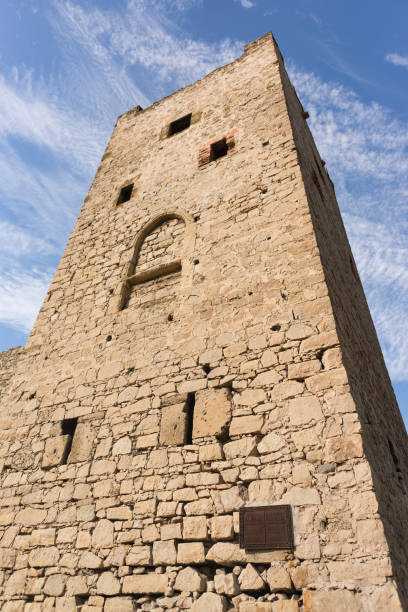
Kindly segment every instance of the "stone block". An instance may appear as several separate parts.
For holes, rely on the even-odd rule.
[[[263,454],[267,454],[276,452],[283,448],[286,444],[285,439],[278,435],[272,432],[263,437],[263,438],[259,443],[257,447],[259,453]]]
[[[205,593],[198,599],[195,602],[191,607],[191,612],[226,612],[227,608],[227,601],[225,597],[214,593],[209,592]]]
[[[266,575],[266,581],[268,585],[271,592],[288,591],[292,591],[292,585],[290,576],[288,572],[285,568],[280,565],[271,565],[271,567],[267,570]]]
[[[233,573],[224,574],[220,573],[214,575],[214,581],[215,591],[219,594],[224,594],[231,597],[237,595],[240,591],[238,580],[237,576]]]
[[[105,600],[104,608],[104,612],[134,612],[134,607],[132,599],[124,597],[111,597]]]
[[[68,576],[61,574],[53,574],[47,578],[44,587],[44,594],[54,597],[58,597],[62,596],[65,590],[65,584]]]
[[[28,558],[29,565],[32,567],[50,567],[58,565],[59,555],[60,557],[57,547],[45,547],[43,548],[37,548],[31,551]]]
[[[55,528],[49,528],[47,529],[41,529],[33,530],[30,536],[30,546],[50,546],[54,545],[55,541]]]
[[[133,516],[132,509],[128,506],[123,505],[121,506],[111,508],[107,508],[106,514],[108,520],[117,521],[127,521],[132,520]]]
[[[88,423],[79,423],[77,426],[72,440],[72,444],[68,459],[68,463],[74,463],[84,461],[90,461],[91,453],[93,447],[95,435],[94,430]]]
[[[210,527],[211,539],[214,541],[223,540],[227,540],[232,539],[234,535],[233,518],[231,515],[222,515],[211,518],[210,523]]]
[[[162,407],[160,429],[160,444],[167,445],[181,445],[185,443],[187,431],[187,424],[188,422],[186,408],[187,410],[186,402],[165,407]]]
[[[96,592],[101,595],[109,596],[116,595],[120,593],[120,583],[119,581],[112,572],[106,571],[101,574],[98,579],[96,586]]]
[[[261,480],[257,480],[250,483],[248,489],[248,496],[249,502],[263,502],[267,505],[276,501],[276,496],[272,480],[263,479]]]
[[[241,549],[240,549],[238,544],[222,542],[218,542],[210,548],[206,556],[207,561],[211,561],[220,565],[227,566],[231,566],[245,562],[246,560],[245,552]]]
[[[130,454],[132,450],[132,445],[131,438],[128,436],[124,436],[118,440],[113,444],[112,451],[112,455],[123,455]]]
[[[220,389],[208,389],[197,392],[194,410],[193,429],[193,439],[207,436],[223,434],[231,418],[231,407],[228,389],[222,388]]]
[[[160,532],[160,538],[163,540],[182,539],[182,532],[181,523],[170,523],[161,525]]]
[[[334,610],[337,612],[360,612],[362,608],[359,597],[355,593],[346,590],[338,589],[339,590],[325,591],[320,590],[316,591],[306,590],[303,592],[305,612],[326,612],[329,610]]]
[[[202,592],[206,589],[207,579],[201,574],[196,570],[190,567],[186,567],[179,572],[176,579],[174,587],[175,590],[185,592]]]
[[[175,544],[174,540],[168,540],[166,541],[155,541],[153,544],[153,565],[175,565],[177,556]]]
[[[316,505],[321,503],[320,495],[316,489],[312,488],[304,488],[297,486],[291,488],[284,495],[281,500],[282,504],[288,504],[296,506],[311,505],[316,504]]]
[[[16,553],[14,550],[2,548],[0,550],[0,568],[4,569],[9,568],[13,568],[15,564],[16,557]]]
[[[303,397],[295,398],[289,400],[289,416],[291,425],[297,426],[307,424],[313,420],[317,421],[323,419],[323,415],[319,401],[316,397],[310,396]]]
[[[102,519],[98,521],[98,522],[92,534],[92,548],[108,548],[113,546],[114,536],[114,530],[113,523],[106,519]]]
[[[125,594],[139,594],[143,595],[150,594],[164,594],[168,587],[168,574],[163,574],[150,573],[146,574],[125,576],[123,580],[122,592]]]
[[[99,569],[102,565],[102,559],[93,553],[89,551],[85,551],[81,556],[79,560],[78,566],[81,568],[94,569]]]
[[[78,575],[79,576],[72,576],[67,579],[66,588],[66,596],[84,596],[88,595],[88,588],[86,578],[82,576]]]
[[[61,435],[59,436],[51,437],[46,440],[42,463],[42,468],[48,468],[56,466],[62,464],[66,460],[69,449],[69,444],[72,436],[66,435]]]
[[[199,461],[201,462],[222,460],[224,456],[223,449],[221,443],[217,443],[213,444],[209,444],[204,446],[199,446]]]
[[[200,542],[196,542],[192,543],[181,543],[178,545],[177,558],[177,563],[180,564],[186,565],[203,564],[205,561],[205,553],[204,544]]]
[[[234,417],[231,421],[229,432],[230,436],[246,434],[251,433],[259,433],[263,426],[263,415],[250,415],[252,416]]]
[[[257,454],[257,437],[246,437],[241,439],[224,444],[224,448],[225,458],[229,460],[239,457],[244,458]]]
[[[146,566],[150,565],[152,561],[151,552],[151,546],[133,546],[126,557],[126,565],[133,566]]]
[[[207,540],[207,516],[191,516],[183,519],[183,539],[188,540]]]
[[[249,563],[242,571],[239,576],[238,579],[241,591],[247,592],[248,591],[261,591],[266,589],[266,584],[253,565]]]

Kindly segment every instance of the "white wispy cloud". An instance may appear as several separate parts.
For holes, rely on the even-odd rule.
[[[408,68],[408,56],[402,56],[396,53],[390,53],[385,56],[385,60],[397,66],[401,66],[403,67]]]
[[[39,307],[44,298],[48,286],[51,280],[51,275],[40,271],[25,272],[20,269],[16,269],[11,272],[7,272],[3,271],[0,277],[0,321],[6,324],[25,332],[29,332],[33,325],[38,312]]]
[[[254,6],[254,2],[251,0],[239,0],[240,3],[243,8],[252,8]]]
[[[408,155],[408,125],[394,117],[389,110],[376,103],[363,103],[354,92],[338,84],[325,82],[314,74],[301,71],[292,65],[290,69],[291,78],[305,107],[310,114],[310,124],[321,155],[325,159],[336,188],[337,195],[353,251],[390,372],[394,380],[406,380],[408,376]]]

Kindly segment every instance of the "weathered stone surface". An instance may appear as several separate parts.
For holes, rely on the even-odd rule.
[[[286,443],[284,439],[280,436],[274,433],[270,433],[264,437],[258,445],[258,451],[262,454],[266,453],[270,453],[278,451],[284,447]]]
[[[193,433],[193,438],[197,438],[212,435],[221,434],[229,423],[231,416],[231,407],[229,397],[229,393],[227,389],[208,389],[197,392],[194,410]]]
[[[282,498],[282,503],[286,504],[290,504],[296,506],[300,506],[312,504],[321,504],[320,496],[317,490],[313,488],[304,488],[297,486],[295,486],[286,493]]]
[[[220,565],[228,566],[232,566],[238,563],[241,563],[245,561],[245,554],[243,550],[239,548],[238,544],[218,542],[211,547],[208,552],[206,558],[208,561],[212,561]]]
[[[125,594],[164,594],[168,586],[168,576],[165,574],[148,573],[148,574],[125,576],[123,581],[122,592]]]
[[[67,578],[64,574],[54,574],[49,576],[46,581],[44,587],[44,594],[56,597],[62,596],[65,590],[65,585]]]
[[[202,542],[192,542],[190,543],[181,543],[178,545],[177,556],[177,563],[186,565],[195,564],[200,564],[204,563],[205,559],[205,551],[204,546]]]
[[[78,564],[80,568],[95,569],[99,569],[102,565],[102,559],[96,555],[89,551],[85,551],[81,556],[79,560],[79,564]]]
[[[187,431],[187,408],[185,403],[163,407],[162,412],[160,430],[160,443],[166,445],[177,445],[185,443]]]
[[[178,573],[177,577],[175,582],[174,589],[178,591],[197,592],[203,592],[206,586],[207,580],[204,576],[194,569],[190,567],[186,567]]]
[[[132,445],[131,440],[129,436],[124,436],[126,437],[121,438],[114,443],[112,449],[112,455],[130,454],[128,453],[130,453],[132,449]]]
[[[176,564],[177,555],[174,541],[170,540],[165,541],[157,541],[153,543],[153,565],[172,565]]]
[[[46,567],[55,566],[58,564],[59,556],[59,552],[57,547],[45,547],[43,548],[36,548],[30,552],[28,560],[31,567]]]
[[[134,612],[134,608],[132,599],[124,597],[111,597],[105,600],[104,608],[104,612]]]
[[[223,596],[213,593],[204,593],[193,605],[191,608],[191,612],[209,612],[211,609],[211,612],[225,612],[227,609],[227,600]]]
[[[74,576],[67,579],[66,588],[66,595],[69,596],[79,595],[80,596],[84,596],[88,594],[88,589],[85,577],[81,576]]]
[[[152,561],[151,550],[151,546],[135,546],[130,549],[129,553],[126,557],[126,565],[135,566],[139,566],[150,565]]]
[[[336,610],[336,612],[360,612],[361,609],[359,597],[355,593],[345,590],[338,589],[340,590],[324,591],[312,591],[308,590],[304,591],[304,602],[305,612],[326,612],[329,610]]]
[[[113,544],[113,536],[114,530],[113,523],[110,521],[105,519],[101,519],[97,524],[92,534],[92,546],[95,548],[102,548],[111,547]]]
[[[114,575],[112,572],[106,571],[101,574],[98,579],[96,586],[96,592],[101,595],[111,596],[120,593],[120,583],[118,579]]]
[[[266,571],[266,581],[271,591],[271,592],[288,591],[292,590],[291,578],[287,570],[283,567],[279,565],[273,565]]]
[[[215,541],[220,540],[227,540],[232,539],[233,535],[234,535],[233,520],[232,516],[228,515],[218,516],[212,518],[210,523],[211,539]]]
[[[54,437],[48,438],[46,441],[44,453],[43,455],[42,466],[46,468],[59,465],[65,461],[68,450],[68,446],[70,439],[70,435],[61,435]]]
[[[214,584],[216,592],[220,594],[224,594],[228,596],[234,596],[238,594],[240,590],[237,577],[234,573],[230,573],[226,574],[221,573],[214,576]]]
[[[255,437],[245,437],[245,438],[224,444],[224,451],[226,459],[233,459],[237,457],[246,457],[254,455],[256,453],[257,441]]]
[[[183,539],[188,540],[207,540],[207,516],[195,516],[193,517],[187,517],[183,519]]]
[[[289,415],[291,424],[297,426],[306,424],[314,420],[318,421],[323,418],[323,415],[320,404],[317,398],[312,396],[305,397],[295,398],[289,401]]]
[[[330,438],[327,440],[325,448],[325,457],[326,461],[333,461],[339,463],[341,463],[349,459],[356,457],[361,457],[363,454],[362,440],[360,434],[354,434],[349,436]]]
[[[95,436],[94,431],[91,425],[87,423],[79,423],[76,428],[72,441],[72,447],[68,459],[68,463],[74,463],[84,461],[89,461]]]
[[[252,564],[249,563],[243,570],[240,574],[238,580],[240,587],[242,591],[254,591],[265,590],[266,586],[264,581]]]
[[[260,415],[253,415],[255,416],[237,417],[232,419],[230,425],[229,432],[230,436],[232,436],[250,433],[260,433],[263,425],[263,417]]]

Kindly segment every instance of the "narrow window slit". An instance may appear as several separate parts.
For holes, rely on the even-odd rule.
[[[228,147],[227,143],[226,138],[224,138],[212,144],[211,145],[210,161],[213,161],[223,156],[227,155],[228,151]]]
[[[187,417],[186,422],[186,444],[192,444],[193,424],[194,418],[195,396],[195,392],[191,392],[187,394],[186,409]]]
[[[192,114],[191,113],[179,119],[172,122],[169,126],[168,135],[169,137],[182,131],[190,127]]]
[[[121,189],[117,203],[117,205],[119,205],[130,200],[132,193],[134,184],[133,183],[126,186]]]
[[[70,419],[64,419],[61,423],[61,431],[62,435],[67,435],[69,436],[64,452],[61,464],[66,464],[68,458],[71,451],[73,439],[77,425],[78,418],[72,418]]]

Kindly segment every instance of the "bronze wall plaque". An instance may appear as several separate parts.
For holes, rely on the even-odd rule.
[[[292,515],[290,505],[275,505],[273,506],[262,506],[246,507],[240,508],[240,547],[249,550],[263,550],[286,549],[294,550]]]

